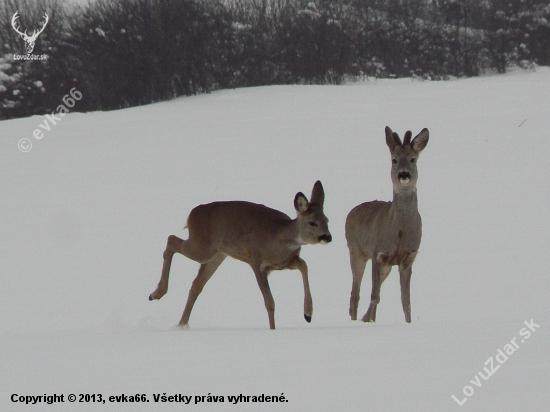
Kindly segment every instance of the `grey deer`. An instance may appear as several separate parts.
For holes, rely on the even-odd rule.
[[[349,313],[352,320],[356,320],[361,284],[367,261],[372,259],[372,288],[370,306],[361,321],[366,322],[375,322],[377,306],[380,300],[380,288],[395,264],[399,267],[402,304],[406,322],[411,323],[410,286],[412,267],[420,245],[422,230],[421,217],[418,211],[418,203],[416,186],[418,177],[417,159],[429,141],[429,131],[425,127],[413,140],[411,131],[406,131],[402,143],[397,133],[385,127],[386,142],[390,150],[392,162],[391,175],[393,186],[393,201],[389,202],[375,200],[358,205],[347,216],[345,230],[350,256],[350,261],[353,278]]]
[[[275,329],[274,309],[275,305],[268,281],[268,275],[272,270],[297,269],[301,272],[304,289],[304,317],[307,322],[311,322],[313,307],[308,278],[308,268],[305,261],[299,256],[302,245],[332,242],[332,237],[328,227],[328,220],[323,211],[325,194],[321,182],[317,181],[313,188],[310,202],[302,192],[297,193],[294,200],[294,206],[297,212],[297,218],[293,219],[281,212],[262,205],[243,201],[232,201],[216,202],[195,207],[189,214],[186,227],[189,231],[188,241],[173,235],[168,237],[161,277],[157,289],[150,295],[149,300],[159,299],[167,293],[170,266],[174,253],[179,253],[201,264],[198,274],[192,284],[179,326],[187,326],[194,303],[204,286],[227,256],[246,262],[251,266],[263,296],[268,315],[270,329]]]

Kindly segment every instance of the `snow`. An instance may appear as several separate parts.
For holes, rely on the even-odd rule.
[[[545,175],[550,151],[550,68],[539,68],[534,72],[516,71],[505,75],[448,81],[374,80],[340,86],[281,86],[230,90],[113,112],[68,113],[37,141],[32,134],[46,119],[42,116],[0,122],[0,159],[2,214],[0,221],[1,292],[0,301],[0,411],[54,410],[59,411],[148,411],[152,410],[317,411],[547,411],[550,400],[549,323],[549,278],[547,269],[550,189]],[[168,294],[155,303],[147,300],[159,280],[167,235],[188,236],[183,229],[189,211],[196,205],[217,200],[245,200],[261,203],[293,215],[293,197],[299,190],[309,195],[316,179],[322,180],[326,192],[325,211],[334,240],[330,245],[304,246],[301,254],[308,264],[314,311],[311,325],[303,321],[303,288],[299,271],[276,271],[269,277],[276,305],[276,331],[270,331],[263,300],[250,267],[228,258],[208,283],[193,309],[188,330],[175,329],[199,264],[178,255],[174,257]],[[415,135],[427,126],[431,138],[419,161],[418,197],[423,221],[423,239],[411,282],[412,324],[405,323],[401,307],[398,277],[395,268],[383,286],[375,324],[350,321],[348,314],[351,274],[344,232],[345,215],[356,205],[367,200],[391,200],[390,159],[383,132],[386,124],[402,136],[409,128]],[[515,337],[518,348],[487,381],[475,376]],[[47,406],[11,402],[12,395],[27,396],[64,394],[65,403]],[[284,395],[288,402],[231,404],[227,396],[240,395]],[[68,394],[102,394],[105,404],[67,402]],[[146,394],[148,404],[109,402],[108,396]],[[154,403],[154,395],[193,395],[192,403]],[[370,294],[369,264],[363,284],[359,315],[366,312]],[[194,403],[194,396],[225,396],[225,403]],[[32,149],[24,154],[16,148],[23,137],[32,141]],[[521,332],[532,319],[538,326],[526,340]],[[451,396],[463,401],[467,385],[474,391],[460,407]]]

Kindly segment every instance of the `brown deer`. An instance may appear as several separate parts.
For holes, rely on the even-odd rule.
[[[393,185],[393,201],[389,202],[375,200],[358,205],[347,216],[345,230],[350,256],[350,260],[353,279],[349,313],[352,320],[356,320],[361,284],[367,261],[372,259],[372,289],[370,305],[362,320],[364,322],[375,322],[377,306],[380,300],[380,288],[395,264],[399,267],[402,303],[406,322],[411,323],[410,290],[410,282],[412,271],[412,265],[420,247],[422,228],[418,205],[416,185],[418,177],[417,166],[417,159],[429,141],[429,131],[425,127],[411,142],[412,132],[407,130],[402,143],[397,133],[386,127],[386,142],[390,150],[392,160],[391,177]]]
[[[227,256],[246,262],[251,266],[263,296],[269,319],[270,328],[275,329],[274,311],[275,306],[268,282],[268,275],[272,270],[297,269],[301,271],[304,288],[304,317],[307,322],[311,322],[312,310],[312,300],[309,286],[307,265],[299,256],[302,245],[332,242],[332,237],[328,228],[328,220],[323,211],[324,191],[321,182],[317,181],[313,188],[310,203],[303,193],[297,193],[294,200],[294,206],[298,214],[295,220],[283,213],[259,204],[241,201],[216,202],[195,207],[189,214],[186,227],[189,231],[189,240],[183,240],[173,235],[169,236],[165,252],[162,273],[157,289],[150,295],[149,300],[159,299],[167,293],[170,266],[174,253],[179,253],[201,264],[198,274],[192,284],[184,311],[178,326],[187,326],[194,303],[204,286]]]

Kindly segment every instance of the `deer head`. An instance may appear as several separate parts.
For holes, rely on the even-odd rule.
[[[429,131],[425,127],[413,140],[411,131],[407,131],[402,142],[397,133],[393,132],[389,127],[386,127],[386,142],[390,150],[392,158],[392,168],[391,175],[395,190],[407,188],[415,188],[418,176],[416,161],[421,152],[427,145],[429,138]]]
[[[46,26],[49,20],[48,16],[45,12],[44,16],[45,20],[41,29],[39,30],[34,30],[32,35],[28,35],[26,30],[23,32],[20,31],[17,20],[19,17],[17,10],[12,19],[12,26],[17,33],[22,37],[25,42],[25,46],[28,54],[31,54],[34,48],[37,37],[42,33]]]
[[[328,243],[333,240],[328,228],[328,219],[324,214],[323,210],[325,195],[323,187],[320,181],[317,181],[314,186],[310,202],[301,191],[296,194],[294,202],[295,208],[298,214],[297,221],[299,229],[299,236],[301,240],[307,244]]]

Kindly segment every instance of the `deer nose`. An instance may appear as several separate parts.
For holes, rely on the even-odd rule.
[[[332,241],[332,237],[331,234],[327,234],[319,237],[319,241],[321,242],[330,243]]]
[[[412,178],[410,172],[406,171],[402,171],[398,173],[398,179],[403,180]]]

